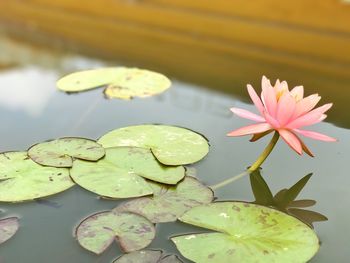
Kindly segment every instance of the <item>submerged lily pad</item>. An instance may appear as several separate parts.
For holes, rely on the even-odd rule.
[[[183,215],[180,220],[186,223],[216,231],[218,232],[193,234],[174,237],[171,239],[175,244],[183,256],[195,262],[207,263],[216,262],[228,263],[231,262],[260,262],[287,262],[304,263],[311,259],[319,249],[319,242],[315,233],[306,225],[297,219],[286,214],[273,209],[258,205],[239,202],[219,202],[206,205],[194,207]]]
[[[154,225],[145,218],[139,215],[131,213],[123,213],[108,211],[103,211],[90,216],[82,221],[76,229],[76,237],[80,245],[84,248],[96,254],[100,254],[106,250],[114,241],[118,241],[121,248],[124,252],[130,252],[142,249],[146,247],[151,243],[155,236],[155,230]]]
[[[11,217],[10,218],[0,219],[0,244],[1,244],[8,240],[13,236],[14,236],[17,231],[19,227],[18,217]]]
[[[59,168],[42,166],[34,162],[28,157],[26,152],[8,152],[0,154],[0,201],[9,202],[16,202],[30,200],[55,194],[63,191],[73,186],[74,182],[69,178],[69,170],[66,168]]]
[[[130,126],[114,130],[106,134],[97,141],[106,148],[108,147],[123,146],[133,146],[151,149],[158,161],[166,165],[182,165],[197,162],[207,155],[209,148],[208,142],[202,135],[187,129],[173,126],[159,125],[139,125],[135,126]]]
[[[105,151],[103,147],[99,144],[92,140],[83,138],[75,138],[73,137],[69,138],[67,137],[41,143],[35,145],[31,147],[28,151],[28,156],[34,161],[40,164],[45,166],[60,167],[72,167],[73,162],[73,158],[81,159],[91,161],[96,161],[100,159],[105,155]]]
[[[113,261],[112,263],[141,263],[139,262],[146,263],[182,263],[182,262],[178,257],[174,255],[170,255],[163,257],[163,252],[160,250],[142,250],[140,251],[136,251],[131,253],[125,254]]]
[[[144,216],[154,223],[167,222],[175,221],[188,210],[195,206],[212,202],[213,198],[213,193],[211,189],[205,186],[195,179],[190,177],[187,177],[176,186],[172,187],[154,183],[149,184],[153,190],[153,197],[145,197],[132,200],[122,204],[114,209],[116,211],[128,211],[143,215]]]
[[[168,184],[175,184],[185,176],[185,170],[183,166],[173,167],[166,167],[157,161],[149,149],[133,147],[115,147],[106,149],[106,157],[96,162],[90,162],[78,160],[74,161],[73,167],[70,172],[73,179],[79,185],[88,190],[103,196],[113,198],[125,198],[142,196],[152,194],[153,190],[144,178]]]
[[[134,97],[145,97],[158,94],[164,91],[170,87],[171,83],[169,79],[163,75],[152,71],[135,68],[115,67],[117,68],[106,68],[77,72],[66,76],[60,79],[57,83],[59,89],[66,92],[78,92],[106,86],[104,93],[109,98],[113,98],[130,99]]]

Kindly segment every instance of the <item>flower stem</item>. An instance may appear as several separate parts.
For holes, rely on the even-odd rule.
[[[279,138],[279,134],[276,130],[270,142],[259,157],[258,158],[248,169],[248,172],[252,172],[259,168],[269,155],[271,153]]]
[[[230,178],[223,181],[210,187],[212,190],[216,190],[241,178],[248,174],[249,174],[259,168],[269,155],[271,153],[279,138],[279,133],[276,131],[273,136],[271,140],[260,156],[258,158],[248,169],[243,172],[242,173]]]

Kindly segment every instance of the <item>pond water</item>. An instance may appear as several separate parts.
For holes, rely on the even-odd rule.
[[[126,101],[104,99],[99,89],[75,95],[67,95],[56,90],[55,83],[58,78],[69,72],[111,64],[103,61],[73,55],[40,53],[36,50],[24,50],[22,54],[10,49],[0,64],[0,118],[2,125],[0,131],[0,151],[26,150],[31,145],[45,140],[67,136],[78,136],[96,139],[110,130],[121,127],[138,124],[155,123],[183,126],[202,133],[209,139],[211,146],[209,155],[203,160],[193,165],[198,178],[207,185],[212,185],[241,172],[255,160],[268,142],[268,138],[255,143],[248,142],[248,137],[232,138],[226,137],[226,133],[247,123],[243,120],[230,114],[229,108],[233,106],[242,107],[254,111],[254,106],[241,101],[235,94],[245,93],[245,87],[236,85],[231,94],[225,94],[203,87],[174,80],[172,89],[162,94],[151,98]],[[275,150],[263,165],[263,174],[274,192],[291,185],[310,172],[314,174],[312,178],[301,194],[301,198],[317,199],[317,205],[312,209],[327,215],[330,221],[314,224],[322,244],[319,252],[311,262],[317,263],[340,262],[348,262],[350,258],[348,224],[349,220],[350,180],[348,168],[350,152],[350,130],[337,127],[330,123],[322,123],[313,128],[318,131],[340,139],[338,143],[327,143],[305,140],[317,157],[298,156],[280,141]],[[80,220],[97,211],[108,210],[117,206],[118,201],[101,200],[94,194],[76,186],[69,190],[40,201],[15,204],[0,203],[1,217],[16,216],[20,217],[20,229],[13,238],[0,246],[0,263],[72,262],[85,263],[110,262],[122,253],[117,245],[112,245],[106,252],[99,256],[94,255],[81,248],[73,236],[73,230]],[[169,253],[178,253],[168,237],[184,233],[193,232],[198,229],[179,223],[157,224],[157,237],[148,248],[162,249]],[[248,177],[215,191],[215,196],[221,200],[253,200]],[[252,80],[255,84],[260,80]],[[338,101],[334,100],[335,108]],[[342,96],[338,94],[334,98]]]

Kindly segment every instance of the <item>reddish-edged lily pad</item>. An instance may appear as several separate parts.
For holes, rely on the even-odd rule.
[[[28,155],[31,159],[37,163],[45,166],[60,167],[72,167],[73,162],[73,158],[85,160],[90,161],[96,161],[100,159],[105,155],[105,151],[103,147],[99,144],[92,140],[84,138],[67,137],[41,143],[35,145],[31,147],[28,151]]]
[[[182,263],[182,262],[177,256],[173,255],[171,255],[163,256],[163,251],[159,250],[140,250],[142,251],[137,251],[126,254],[123,255],[112,262],[113,263],[166,263]]]
[[[122,204],[114,209],[116,211],[128,211],[143,215],[144,216],[154,223],[169,222],[175,221],[188,210],[195,206],[212,202],[213,198],[213,193],[211,189],[202,184],[194,178],[190,177],[185,177],[185,179],[175,186],[167,186],[154,183],[149,183],[153,190],[153,196],[140,198],[135,199]]]
[[[106,250],[114,241],[118,241],[121,248],[124,252],[130,252],[143,249],[151,243],[155,236],[155,229],[153,224],[148,220],[142,216],[135,214],[126,212],[104,211],[92,215],[82,221],[77,228],[75,235],[80,245],[84,248],[96,254],[100,254]]]
[[[19,227],[19,222],[17,217],[9,217],[11,218],[0,219],[0,244],[1,244],[13,237],[17,231]]]
[[[202,135],[187,129],[173,126],[161,125],[139,125],[135,126],[130,126],[114,130],[106,134],[97,141],[106,148],[118,146],[131,146],[151,149],[158,161],[166,165],[179,165],[190,164],[198,161],[205,157],[209,150],[209,145],[207,140]]]
[[[65,168],[47,167],[37,164],[28,157],[26,152],[8,152],[0,154],[0,201],[7,202],[17,202],[31,200],[55,194],[63,191],[73,186],[74,184],[69,175],[69,170]]]
[[[183,166],[171,167],[167,167],[159,163],[148,149],[132,147],[116,147],[106,149],[106,157],[96,162],[90,162],[78,160],[74,161],[74,165],[70,172],[71,176],[75,182],[84,188],[105,197],[114,198],[125,198],[143,196],[152,194],[153,190],[144,178],[168,184],[175,184],[185,176],[185,170]]]
[[[279,211],[266,207],[258,205],[240,202],[228,202],[218,202],[195,207],[185,213],[180,219],[183,222],[193,225],[211,230],[216,232],[192,234],[174,237],[171,239],[183,256],[195,262],[207,263],[228,262],[263,263],[281,262],[302,263],[309,261],[315,255],[319,248],[319,241],[312,229],[302,222],[295,218]]]

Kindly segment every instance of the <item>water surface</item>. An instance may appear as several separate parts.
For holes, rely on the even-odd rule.
[[[228,132],[249,122],[233,116],[229,111],[231,106],[242,107],[254,111],[254,106],[242,101],[240,94],[245,94],[245,86],[232,83],[237,91],[227,94],[175,80],[172,89],[156,97],[128,101],[104,99],[100,89],[74,95],[67,95],[56,90],[55,81],[61,76],[71,71],[112,64],[104,61],[68,54],[62,54],[19,48],[23,53],[19,56],[18,51],[2,56],[0,76],[0,151],[25,150],[31,145],[44,140],[67,136],[80,136],[96,139],[110,130],[130,125],[150,123],[157,123],[187,127],[203,134],[209,139],[211,146],[209,155],[195,166],[198,178],[206,184],[211,185],[241,172],[254,161],[268,142],[268,138],[255,143],[248,142],[248,137],[231,138],[224,136]],[[318,131],[340,139],[338,143],[325,143],[304,139],[317,157],[298,156],[280,141],[275,150],[263,166],[263,173],[274,192],[291,185],[311,171],[314,175],[299,198],[315,198],[318,202],[314,209],[328,216],[330,221],[314,225],[322,243],[320,251],[311,262],[319,263],[338,262],[347,262],[350,255],[348,247],[348,225],[349,219],[350,179],[347,167],[350,155],[350,130],[337,127],[330,123],[322,123],[313,128]],[[69,190],[39,202],[29,202],[17,204],[0,204],[0,208],[5,211],[1,216],[19,216],[21,226],[15,237],[0,246],[0,263],[72,262],[83,263],[110,262],[122,253],[116,244],[100,256],[96,256],[82,249],[73,237],[73,229],[81,219],[97,211],[107,210],[117,206],[118,201],[103,200],[79,187],[76,186]],[[170,253],[177,253],[175,246],[168,240],[169,236],[198,230],[180,223],[168,223],[157,225],[157,236],[149,248],[161,248]],[[244,178],[215,192],[217,198],[223,200],[253,200],[248,178]],[[337,99],[342,94],[335,94],[333,101],[337,107]],[[260,80],[251,80],[256,84]],[[339,118],[346,118],[345,113]]]

